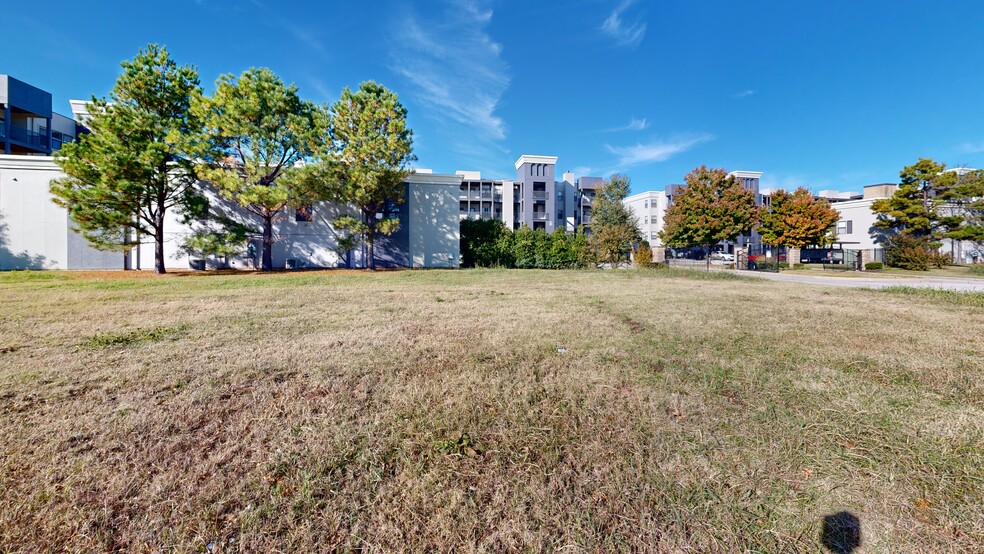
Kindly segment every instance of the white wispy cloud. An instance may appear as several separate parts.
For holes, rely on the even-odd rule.
[[[960,146],[961,153],[971,154],[980,153],[984,153],[984,141],[979,143],[965,143]]]
[[[618,157],[618,166],[628,166],[665,161],[678,154],[687,151],[699,144],[713,140],[715,136],[708,134],[701,134],[697,135],[687,135],[668,140],[657,140],[646,143],[640,143],[630,146],[618,146],[606,145],[607,150]]]
[[[751,89],[747,89],[742,91],[735,94],[734,97],[737,98],[743,98],[754,95],[756,91]]]
[[[571,172],[574,173],[575,177],[590,176],[594,168],[587,166],[578,166],[571,169]]]
[[[604,130],[607,132],[638,131],[644,130],[649,127],[649,123],[646,118],[639,119],[632,117],[628,124]]]
[[[629,21],[624,17],[626,10],[634,4],[636,0],[622,0],[613,10],[601,25],[601,31],[606,35],[615,41],[617,45],[635,48],[643,40],[648,26],[638,16]]]
[[[308,48],[311,53],[316,55],[324,61],[328,61],[330,57],[329,53],[316,35],[303,26],[299,24],[294,20],[274,15],[280,10],[268,7],[265,3],[260,0],[250,0],[250,3],[256,8],[269,13],[259,19],[269,25],[278,27],[299,42]],[[201,0],[196,0],[197,5],[204,5]],[[218,9],[214,5],[212,9]],[[227,9],[223,6],[222,10]]]
[[[328,61],[330,58],[329,52],[322,44],[316,35],[297,24],[284,18],[278,17],[275,20],[277,25],[291,35],[294,39],[307,47],[311,53],[318,55],[324,61]]]
[[[482,0],[449,0],[440,15],[423,18],[412,12],[404,15],[397,23],[391,50],[391,70],[411,82],[410,95],[431,117],[443,123],[453,148],[471,157],[467,162],[480,165],[493,158],[489,152],[504,150],[499,142],[506,138],[507,126],[496,113],[502,96],[510,83],[509,68],[501,56],[502,47],[490,35],[487,29],[494,13]]]

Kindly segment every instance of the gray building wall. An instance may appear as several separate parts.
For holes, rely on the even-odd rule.
[[[555,227],[557,210],[556,202],[555,169],[556,158],[541,156],[523,156],[517,163],[517,182],[521,184],[521,212],[520,221],[532,228],[543,227],[547,233],[552,233]],[[542,182],[542,192],[533,190]]]

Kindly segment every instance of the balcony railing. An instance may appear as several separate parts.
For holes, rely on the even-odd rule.
[[[586,216],[581,218],[581,224],[583,225],[587,225],[591,224],[592,220],[592,216]]]
[[[532,198],[535,200],[546,200],[547,198],[548,193],[545,191],[533,191],[532,194]]]
[[[589,196],[582,196],[581,199],[581,204],[585,206],[592,206],[594,198]]]
[[[532,220],[535,221],[546,221],[547,219],[547,215],[549,215],[545,212],[533,212],[532,215]]]
[[[47,133],[47,129],[43,129],[39,132],[19,127],[11,127],[11,139],[27,144],[43,147],[47,148],[49,143]]]

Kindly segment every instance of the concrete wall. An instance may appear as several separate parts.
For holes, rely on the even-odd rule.
[[[837,231],[838,241],[844,243],[844,249],[866,249],[881,248],[884,235],[883,231],[874,227],[876,216],[870,209],[875,199],[869,199],[845,201],[832,203],[832,207],[838,211],[840,215]]]
[[[408,186],[406,206],[408,215],[409,249],[410,267],[419,268],[457,268],[460,263],[460,219],[458,215],[458,185],[454,183],[436,182],[411,182]]]
[[[0,156],[0,269],[65,269],[69,268],[67,251],[68,219],[66,210],[55,205],[50,198],[49,181],[65,176],[48,156]]]

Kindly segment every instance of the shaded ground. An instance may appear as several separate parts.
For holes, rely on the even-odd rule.
[[[0,551],[294,552],[341,549],[398,550],[744,551],[980,552],[984,544],[984,301],[980,295],[891,293],[736,278],[729,273],[505,271],[362,272],[155,276],[110,273],[0,273]]]

